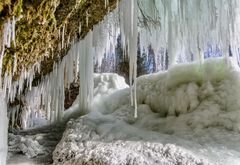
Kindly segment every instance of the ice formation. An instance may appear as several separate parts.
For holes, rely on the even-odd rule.
[[[40,62],[30,67],[22,70],[19,80],[13,82],[12,77],[16,69],[17,64],[15,60],[12,73],[4,73],[4,80],[0,79],[4,91],[0,93],[0,99],[14,100],[16,96],[21,95],[26,80],[29,91],[26,95],[27,108],[22,117],[23,127],[28,128],[34,125],[34,118],[40,115],[36,110],[42,109],[49,123],[65,121],[74,116],[76,111],[81,114],[89,114],[69,123],[66,131],[54,154],[54,163],[71,164],[88,163],[117,164],[121,163],[138,164],[151,164],[155,163],[172,164],[193,164],[206,163],[204,159],[214,163],[239,164],[239,143],[240,121],[239,86],[240,82],[239,73],[239,52],[240,0],[234,0],[121,0],[114,11],[110,13],[97,25],[89,32],[83,40],[75,42],[66,37],[64,25],[59,32],[60,45],[59,50],[70,44],[71,48],[61,62],[54,64],[52,73],[44,77],[37,87],[32,87],[32,83],[35,73],[40,71]],[[118,36],[120,36],[125,56],[129,59],[130,70],[130,88],[125,84],[123,79],[114,74],[93,74],[93,65],[97,64],[101,67],[104,56],[115,54]],[[137,80],[137,56],[139,52],[149,55],[149,45],[153,49],[156,59],[162,53],[161,58],[163,62],[159,68],[167,68],[166,63],[171,66],[168,71],[140,77]],[[5,48],[15,44],[15,26],[16,20],[14,16],[5,23],[1,48],[0,63],[0,71]],[[64,110],[65,88],[69,88],[71,83],[79,78],[80,82],[79,96],[77,102],[68,111]],[[1,100],[0,105],[1,122],[0,135],[1,139],[6,139],[7,131],[6,127],[7,120],[5,112],[6,108],[5,101]],[[216,45],[224,58],[204,60],[208,45]],[[6,158],[6,143],[1,140],[0,151],[0,161],[4,162]],[[11,108],[9,114],[13,123],[17,120],[18,108]],[[110,1],[104,0],[106,8]],[[87,25],[89,17],[88,11],[86,15]],[[81,23],[79,23],[79,32],[81,32]],[[186,63],[180,65],[176,63]],[[117,92],[120,89],[125,89]]]
[[[101,103],[102,99],[107,97],[111,94],[117,91],[122,89],[129,88],[124,79],[124,78],[116,74],[112,73],[106,73],[96,74],[95,72],[94,77],[94,83],[93,98],[94,96],[93,102],[94,106],[98,105],[101,106]],[[63,119],[61,120],[66,121],[67,121],[72,118],[75,118],[81,114],[81,111],[79,111],[79,106],[80,95],[78,95],[78,96],[71,107],[64,112]]]
[[[148,55],[148,47],[151,46],[155,54],[155,58],[158,58],[159,51],[163,51],[167,56],[160,57],[172,67],[176,63],[183,63],[193,61],[201,63],[204,61],[204,53],[208,45],[217,45],[222,53],[228,59],[229,47],[231,50],[231,55],[234,60],[239,63],[238,45],[240,40],[237,34],[239,33],[238,27],[240,22],[239,18],[240,10],[240,2],[237,0],[211,0],[213,1],[201,0],[183,1],[179,0],[169,1],[165,0],[161,1],[154,0],[150,1],[146,0],[122,0],[117,6],[117,8],[106,16],[103,21],[93,27],[93,30],[81,41],[74,43],[67,38],[65,32],[65,26],[61,27],[59,39],[61,39],[60,49],[65,48],[67,44],[71,44],[71,48],[62,61],[54,65],[54,71],[44,78],[36,91],[37,95],[43,99],[39,104],[44,105],[49,121],[53,122],[61,120],[64,109],[64,93],[65,87],[69,87],[70,83],[80,77],[80,93],[81,111],[86,114],[91,108],[91,102],[93,95],[93,63],[101,65],[104,55],[111,54],[115,54],[115,50],[118,36],[121,35],[121,40],[125,55],[129,58],[130,72],[129,78],[130,78],[131,93],[130,104],[135,107],[135,112],[134,116],[137,117],[137,54],[139,49]],[[36,63],[32,68],[25,68],[22,72],[18,81],[13,82],[12,77],[14,73],[5,73],[3,81],[3,89],[8,100],[13,101],[16,96],[21,94],[25,80],[27,83],[27,87],[31,90],[35,72],[40,72],[40,64]],[[16,20],[14,16],[4,26],[0,64],[2,61],[5,46],[9,47],[12,42],[15,46],[15,26]],[[106,7],[108,6],[109,0],[104,1]],[[15,70],[17,65],[15,62],[14,66]],[[79,28],[81,32],[81,22]],[[162,65],[161,68],[167,68]]]
[[[237,70],[239,70],[238,66],[232,63],[232,61],[221,58],[214,59],[210,59],[206,60],[202,65],[198,65],[197,63],[193,63],[177,65],[169,69],[168,72],[160,73],[162,74],[157,73],[153,75],[139,77],[138,81],[140,85],[138,87],[138,97],[139,103],[145,103],[149,105],[154,112],[159,112],[166,115],[173,115],[183,113],[187,113],[192,111],[199,105],[201,101],[207,98],[212,101],[217,102],[218,104],[222,103],[226,110],[231,111],[236,111],[240,105],[237,100],[239,92],[238,90],[239,82],[238,83],[239,76]],[[216,91],[218,89],[218,95],[213,95]],[[231,96],[227,96],[227,93],[231,93]],[[222,89],[223,93],[220,93]]]
[[[82,163],[93,164],[155,164],[240,164],[239,140],[240,124],[239,120],[240,112],[240,105],[238,101],[240,85],[239,69],[235,62],[224,58],[207,59],[201,66],[197,63],[181,64],[174,66],[168,71],[139,77],[137,86],[138,98],[138,118],[134,118],[134,114],[133,107],[129,106],[130,92],[131,88],[124,88],[108,95],[105,94],[106,89],[97,91],[94,98],[94,108],[92,112],[75,120],[70,121],[64,134],[62,139],[55,150],[53,159],[55,164],[77,164]],[[102,81],[96,81],[97,86],[101,87]]]
[[[178,0],[172,1],[152,1],[140,0],[139,3],[140,9],[142,16],[141,21],[143,28],[141,29],[140,36],[141,46],[147,48],[150,43],[156,53],[161,47],[166,48],[170,59],[169,63],[172,65],[177,62],[178,56],[182,56],[181,62],[193,61],[199,61],[203,60],[203,53],[206,49],[208,43],[215,44],[219,46],[224,55],[228,56],[229,46],[231,46],[235,59],[239,59],[238,54],[238,35],[232,35],[239,33],[238,28],[239,20],[239,1],[232,0],[228,1],[224,0],[216,1],[209,1],[205,0],[201,1],[196,0],[188,1],[182,1]]]
[[[212,122],[202,123],[202,127],[210,123],[214,125],[223,125],[227,128],[233,130],[239,130],[237,109],[239,106],[237,102],[238,80],[238,73],[231,77],[233,71],[227,67],[232,66],[232,62],[228,61],[234,61],[236,66],[234,70],[238,70],[239,58],[239,50],[240,40],[239,36],[240,16],[240,1],[236,0],[190,0],[192,1],[184,0],[122,0],[117,6],[115,10],[107,15],[102,22],[94,26],[92,31],[82,40],[78,42],[70,42],[65,33],[65,26],[63,26],[59,33],[61,41],[59,48],[61,49],[65,48],[67,44],[71,44],[71,48],[61,62],[55,64],[53,72],[43,78],[40,84],[36,87],[32,88],[32,83],[35,73],[40,71],[40,63],[37,63],[30,68],[23,69],[18,80],[13,83],[12,76],[16,70],[17,62],[14,62],[13,72],[4,74],[4,79],[0,78],[0,83],[3,88],[4,97],[8,100],[14,101],[15,97],[21,94],[23,90],[25,81],[30,91],[26,100],[32,107],[26,110],[26,118],[22,121],[27,129],[31,124],[31,118],[37,115],[33,109],[43,108],[50,123],[64,120],[64,110],[65,88],[69,88],[70,84],[80,78],[79,101],[80,108],[81,113],[88,113],[93,107],[93,98],[95,94],[93,67],[94,63],[101,66],[104,55],[115,54],[115,50],[118,36],[120,35],[125,56],[129,59],[130,98],[130,106],[134,106],[134,112],[133,116],[137,117],[137,104],[147,104],[153,112],[158,112],[161,116],[186,114],[193,111],[200,107],[201,111],[205,111],[207,106],[212,107],[211,115],[215,117],[223,110],[227,110],[226,114],[221,116]],[[164,56],[162,61],[167,61],[170,66],[169,72],[149,76],[145,76],[137,79],[137,57],[138,49],[149,55],[148,48],[150,44],[155,54],[155,59],[161,50],[167,55],[168,59]],[[5,48],[15,44],[15,26],[16,20],[14,16],[4,24],[0,61],[0,76]],[[208,61],[204,62],[204,53],[209,44],[218,46],[220,51],[225,57],[227,63],[222,60],[216,61],[212,63]],[[14,122],[18,110],[15,109],[11,109],[11,117]],[[189,64],[181,66],[175,66],[176,63],[185,63],[195,61],[195,64]],[[109,0],[104,0],[105,6],[108,7]],[[229,58],[229,49],[230,47],[232,57]],[[228,116],[225,115],[230,115],[231,120],[227,122]],[[89,13],[86,18],[88,24]],[[81,31],[81,22],[78,30]],[[236,114],[233,118],[231,113]],[[162,65],[161,68],[167,68]]]
[[[81,83],[80,87],[79,91],[80,95],[80,100],[79,105],[80,103],[80,109],[82,113],[86,113],[90,110],[93,97],[93,90],[94,86],[93,81],[93,72],[94,74],[93,67],[93,61],[94,49],[92,45],[93,43],[93,33],[91,32],[86,36],[85,41],[86,42],[80,42],[78,48],[80,49],[79,53],[81,53],[79,59],[79,71],[80,85]]]
[[[4,99],[4,95],[3,91],[0,90],[0,119],[1,117],[0,124],[0,155],[0,163],[1,165],[5,165],[6,163],[8,147],[7,143],[8,135],[8,124],[7,109],[7,105],[5,97]]]
[[[131,101],[131,105],[136,105],[136,79],[136,62],[137,52],[138,32],[140,32],[140,42],[141,50],[151,45],[156,54],[161,48],[166,48],[169,58],[169,64],[172,65],[177,62],[202,61],[204,56],[204,51],[206,48],[208,43],[219,45],[223,54],[228,54],[229,46],[231,46],[231,50],[233,54],[233,59],[238,59],[237,45],[238,35],[232,35],[238,33],[238,28],[236,28],[239,22],[237,18],[239,11],[239,2],[234,0],[230,1],[213,1],[209,2],[205,1],[171,1],[147,1],[143,0],[139,1],[125,1],[120,2],[118,9],[106,16],[104,20],[93,28],[93,45],[96,53],[95,62],[100,65],[104,54],[113,53],[115,49],[116,41],[118,35],[121,34],[122,44],[130,60],[130,85],[133,86]],[[80,57],[83,54],[80,49]],[[205,13],[201,13],[203,9]],[[138,17],[140,21],[137,23]]]

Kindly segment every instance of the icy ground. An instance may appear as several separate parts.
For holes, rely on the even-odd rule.
[[[8,137],[9,142],[8,151],[8,159],[7,164],[10,165],[44,165],[51,164],[52,162],[52,153],[55,148],[57,144],[60,140],[65,127],[61,125],[53,125],[51,126],[47,126],[31,129],[24,131],[17,132],[13,134],[9,134],[9,139]]]
[[[94,104],[92,112],[75,120],[71,120],[68,124],[62,139],[56,148],[53,154],[54,164],[104,164],[108,165],[121,164],[212,164],[224,164],[229,165],[240,164],[240,102],[238,101],[240,93],[240,73],[236,65],[232,61],[219,58],[207,60],[203,65],[193,64],[189,64],[179,65],[172,68],[167,72],[143,76],[138,79],[137,83],[138,103],[138,118],[134,119],[133,107],[129,106],[130,92],[129,87],[115,92],[108,92],[112,86],[109,82],[107,86],[103,86],[108,81],[97,81],[101,86],[101,90],[95,95]],[[72,112],[77,109],[76,103],[71,110]]]

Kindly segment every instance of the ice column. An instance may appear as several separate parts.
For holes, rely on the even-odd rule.
[[[134,116],[137,117],[137,101],[136,96],[137,98],[136,91],[136,87],[137,83],[136,79],[137,75],[137,54],[138,32],[138,28],[137,24],[138,20],[138,11],[137,0],[126,0],[122,2],[121,21],[120,20],[121,33],[123,40],[123,48],[125,45],[125,50],[127,50],[129,58],[129,76],[131,91],[131,105],[135,107],[135,112]]]
[[[4,97],[4,93],[0,90],[0,163],[1,165],[5,165],[6,163],[8,147],[7,141],[8,135],[8,123],[7,110],[7,106],[6,101]]]
[[[92,101],[93,99],[93,90],[94,86],[93,82],[93,59],[94,49],[92,45],[93,43],[93,37],[92,32],[89,32],[85,39],[79,43],[78,47],[79,49],[78,54],[79,52],[79,65],[80,85],[79,91],[80,97],[80,104],[79,102],[81,113],[85,114],[90,110]]]

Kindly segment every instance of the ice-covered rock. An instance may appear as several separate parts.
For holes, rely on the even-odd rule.
[[[128,136],[120,133],[114,134],[105,131],[100,127],[111,127],[109,121],[105,120],[106,123],[98,127],[97,124],[100,120],[96,123],[86,116],[74,121],[70,121],[61,141],[58,145],[56,149],[53,154],[54,164],[70,164],[74,165],[85,164],[93,165],[91,164],[104,165],[117,165],[122,164],[141,165],[166,164],[203,164],[205,161],[195,156],[190,152],[183,148],[172,144],[165,144],[135,139],[126,140]]]

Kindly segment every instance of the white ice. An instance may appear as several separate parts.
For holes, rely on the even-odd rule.
[[[95,163],[100,164],[117,164],[121,163],[138,164],[175,164],[179,163],[186,164],[240,164],[240,146],[238,143],[240,139],[240,124],[239,120],[240,112],[240,105],[238,101],[240,91],[240,73],[232,62],[224,58],[208,59],[201,65],[198,63],[193,63],[178,65],[165,72],[148,75],[138,78],[137,93],[138,91],[138,109],[139,115],[137,119],[134,118],[134,108],[129,106],[130,92],[129,88],[119,90],[107,96],[100,90],[97,96],[94,100],[95,104],[91,113],[76,120],[70,121],[61,141],[56,148],[54,154],[54,164],[75,164],[84,163],[91,164]],[[98,95],[103,95],[102,99]]]
[[[105,98],[111,94],[119,90],[130,87],[125,83],[125,82],[124,78],[116,74],[112,73],[103,73],[99,74],[95,73],[94,76],[94,98],[93,103],[95,106],[97,105],[101,106],[102,104],[101,102],[103,98]],[[79,111],[79,94],[78,96],[71,107],[65,111],[64,110],[63,118],[63,122],[65,122],[74,117],[78,117],[81,113],[81,111]]]
[[[4,95],[3,90],[2,92],[0,88],[0,163],[1,165],[5,165],[6,163],[8,147],[7,143],[8,135],[8,123],[7,110],[7,106],[6,99],[2,96]]]

